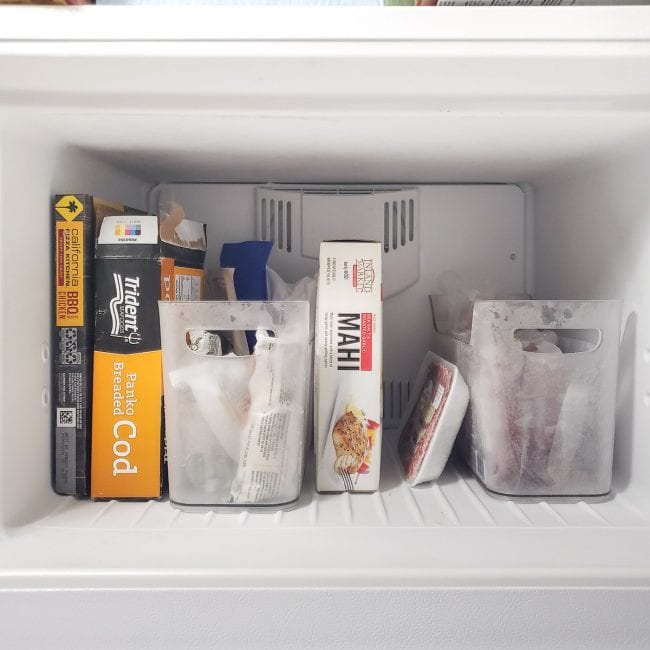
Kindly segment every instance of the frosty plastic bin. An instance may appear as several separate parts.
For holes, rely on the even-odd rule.
[[[436,347],[454,359],[470,388],[470,404],[457,445],[466,461],[487,489],[509,496],[583,496],[608,494],[611,486],[621,305],[620,301],[585,301],[492,300],[474,302],[470,344],[436,333]],[[554,330],[562,354],[524,351],[518,339],[527,330]],[[436,319],[437,297],[431,296],[436,330],[441,330],[442,321]]]
[[[166,430],[168,451],[169,493],[171,502],[182,509],[243,508],[289,508],[299,497],[303,475],[309,360],[309,302],[159,302],[163,364]],[[253,354],[248,354],[244,331],[254,347]]]

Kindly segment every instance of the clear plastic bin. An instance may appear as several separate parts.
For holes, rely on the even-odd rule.
[[[438,333],[444,328],[445,304],[439,304],[440,319],[436,318],[437,297],[431,296],[436,331],[435,348],[455,361],[470,388],[470,406],[457,444],[466,461],[487,489],[509,496],[582,496],[607,494],[611,487],[621,303],[617,301],[569,301],[501,300],[477,301],[474,305],[469,344]],[[555,330],[562,354],[524,351],[516,336],[519,330]]]
[[[291,302],[159,302],[160,313],[170,500],[182,509],[247,508],[288,508],[298,500],[304,467],[306,411],[309,371],[309,302]],[[256,343],[253,354],[236,356],[232,351],[245,331],[255,332]]]

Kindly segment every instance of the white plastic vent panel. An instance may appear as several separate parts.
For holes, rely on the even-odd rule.
[[[320,241],[334,239],[360,239],[381,241],[383,249],[383,285],[385,297],[390,297],[416,283],[419,277],[419,192],[417,188],[388,189],[368,187],[314,187],[302,188],[262,187],[257,190],[256,205],[257,216],[256,225],[257,238],[274,243],[270,264],[282,274],[289,267],[294,270],[298,259],[318,260]]]
[[[300,197],[291,192],[275,191],[277,192],[260,191],[258,197],[258,235],[259,239],[272,242],[277,251],[291,254],[300,250],[300,242],[294,239],[294,218],[300,219]],[[296,234],[300,233],[300,226],[295,230]]]

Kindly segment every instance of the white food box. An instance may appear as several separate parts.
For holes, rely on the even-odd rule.
[[[407,408],[407,416],[402,428],[398,445],[399,456],[407,483],[415,485],[439,478],[447,462],[467,409],[469,401],[469,390],[457,367],[431,352],[427,352],[418,374],[412,395]]]
[[[375,492],[379,485],[381,452],[382,308],[382,292],[381,271],[382,249],[380,242],[334,241],[321,243],[318,284],[314,375],[315,409],[316,488],[320,492]]]

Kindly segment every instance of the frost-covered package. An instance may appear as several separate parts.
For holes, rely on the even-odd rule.
[[[204,302],[159,303],[162,341],[170,501],[181,508],[250,507],[290,508],[298,500],[303,476],[309,367],[309,303],[305,301],[285,302]],[[229,347],[231,331],[249,331],[254,334],[255,346],[252,355],[238,356]]]
[[[611,488],[621,305],[620,301],[518,300],[480,300],[474,303],[470,343],[437,334],[435,347],[449,353],[469,385],[470,404],[459,440],[459,448],[475,474],[488,489],[509,496],[592,496],[607,494]]]
[[[400,434],[398,450],[406,481],[411,485],[415,485],[438,478],[445,467],[468,406],[469,392],[466,384],[456,367],[433,353],[428,351],[422,364],[414,386],[414,391],[407,407],[407,417]]]

